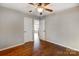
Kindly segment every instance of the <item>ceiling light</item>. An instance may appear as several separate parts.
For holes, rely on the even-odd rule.
[[[43,8],[39,7],[37,9],[38,12],[43,12]]]

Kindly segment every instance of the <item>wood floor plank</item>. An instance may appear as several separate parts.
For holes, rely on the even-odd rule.
[[[0,56],[79,56],[79,51],[76,51],[62,46],[52,43],[45,41],[41,40],[41,44],[40,42],[41,46],[41,48],[37,51],[33,51],[33,42],[31,41],[19,46],[12,48],[6,50],[0,51]]]

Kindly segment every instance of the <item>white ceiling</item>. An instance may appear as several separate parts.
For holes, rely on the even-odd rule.
[[[20,11],[27,14],[38,16],[40,16],[40,15],[37,11],[33,6],[26,3],[0,3],[0,7],[1,6],[13,9]],[[75,6],[78,6],[79,4],[73,3],[51,3],[50,5],[49,3],[49,8],[53,9],[55,11],[53,12],[58,12],[66,9],[71,8]],[[51,14],[50,13],[46,11],[44,11],[42,16],[47,15]],[[34,11],[31,13],[29,13],[30,10]]]

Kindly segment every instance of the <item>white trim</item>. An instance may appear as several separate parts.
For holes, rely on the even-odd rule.
[[[72,47],[61,44],[54,42],[52,42],[48,40],[45,41],[47,41],[58,45],[64,47],[68,48],[75,51],[79,51],[79,49],[73,48]]]
[[[0,51],[2,51],[8,49],[21,45],[25,44],[24,43],[20,43],[20,44],[15,45],[7,47],[8,48],[4,48],[0,49]]]
[[[71,46],[65,46],[65,45],[54,42],[53,42],[46,40],[46,41],[57,44],[58,45],[69,48],[70,49],[77,51],[79,51],[78,49],[70,47]],[[23,43],[15,45],[9,47],[0,49],[0,51],[2,51],[8,49],[21,45],[25,44]]]

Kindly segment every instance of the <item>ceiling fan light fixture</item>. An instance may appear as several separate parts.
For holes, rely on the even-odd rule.
[[[38,7],[37,10],[39,13],[43,12],[44,9],[40,7]]]

